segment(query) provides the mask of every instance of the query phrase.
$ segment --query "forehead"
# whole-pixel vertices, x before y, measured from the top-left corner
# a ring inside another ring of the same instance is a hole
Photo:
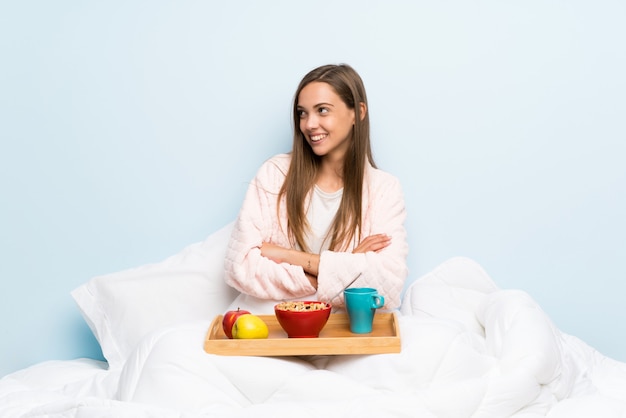
[[[301,90],[298,96],[298,106],[305,107],[312,107],[321,103],[336,104],[343,103],[341,99],[332,87],[328,83],[315,81],[308,84]]]

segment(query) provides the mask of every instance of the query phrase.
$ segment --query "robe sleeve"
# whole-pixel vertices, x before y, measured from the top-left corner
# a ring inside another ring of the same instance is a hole
[[[225,279],[227,284],[242,292],[259,298],[276,300],[296,298],[315,294],[315,289],[307,278],[302,267],[283,263],[277,263],[261,255],[260,248],[263,242],[269,242],[286,247],[290,247],[286,233],[275,233],[287,228],[281,228],[276,224],[280,222],[277,210],[277,196],[286,174],[286,168],[271,159],[262,165],[247,191],[230,239],[225,260]]]
[[[380,252],[357,253],[345,252],[325,251],[321,254],[318,278],[318,298],[329,302],[336,306],[343,306],[343,295],[342,289],[355,277],[360,273],[362,274],[351,287],[369,287],[376,288],[380,294],[385,297],[385,309],[394,309],[399,307],[401,302],[401,295],[408,272],[406,261],[408,253],[407,235],[404,225],[406,217],[406,211],[403,194],[399,181],[394,177],[383,172],[385,179],[369,189],[368,197],[368,207],[364,222],[367,226],[368,234],[362,238],[379,233],[385,233],[391,236],[391,244]]]

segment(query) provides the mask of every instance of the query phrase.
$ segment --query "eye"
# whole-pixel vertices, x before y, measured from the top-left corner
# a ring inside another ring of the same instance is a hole
[[[299,108],[296,112],[297,116],[301,119],[305,118],[306,116],[306,112],[304,110],[300,109]]]
[[[329,111],[330,110],[326,107],[319,107],[318,110],[319,113],[323,115],[323,114],[327,114]]]

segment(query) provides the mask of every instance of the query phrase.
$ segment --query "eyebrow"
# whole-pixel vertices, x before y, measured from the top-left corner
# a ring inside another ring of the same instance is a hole
[[[321,107],[334,107],[334,105],[330,103],[325,102],[321,102],[321,103],[316,104],[312,107],[315,109]],[[298,104],[297,107],[299,109],[304,109],[304,107]]]

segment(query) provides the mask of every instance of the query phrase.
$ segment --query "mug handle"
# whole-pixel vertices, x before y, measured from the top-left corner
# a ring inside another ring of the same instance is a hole
[[[384,300],[385,300],[383,296],[378,294],[372,296],[372,303],[371,308],[374,309],[382,308],[384,305]]]

